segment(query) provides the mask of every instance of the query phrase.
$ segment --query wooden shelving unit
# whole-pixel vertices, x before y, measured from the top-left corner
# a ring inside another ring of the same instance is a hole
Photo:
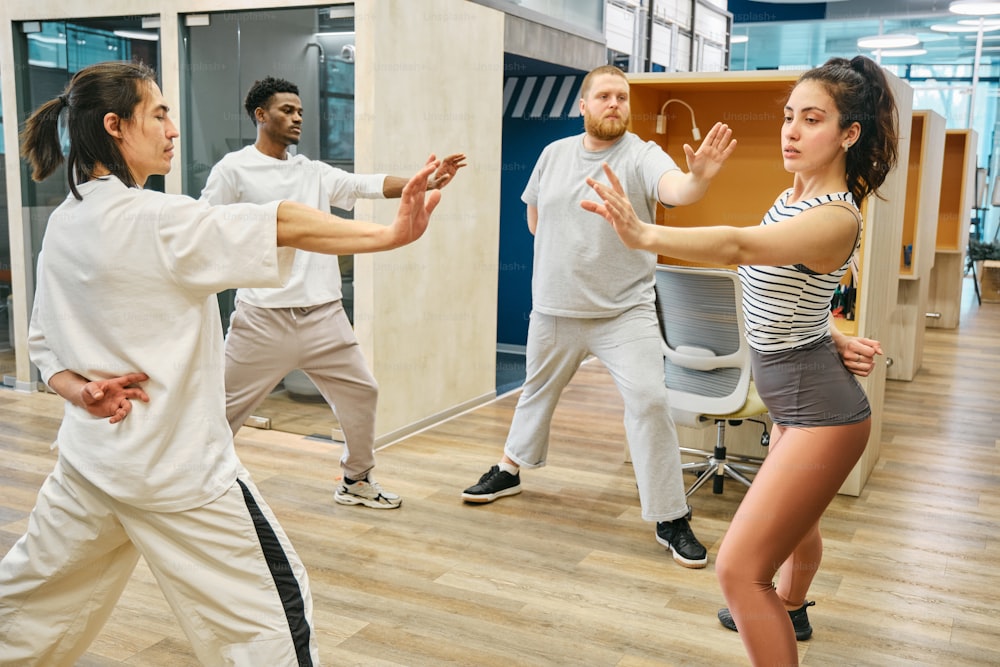
[[[665,101],[676,97],[691,105],[703,136],[715,122],[721,121],[733,128],[737,149],[702,200],[693,205],[661,211],[658,223],[682,226],[727,225],[756,226],[777,195],[792,184],[792,177],[783,168],[780,151],[780,135],[784,103],[800,72],[781,71],[758,72],[690,73],[652,73],[630,74],[632,130],[644,139],[656,141],[685,169],[686,165],[682,145],[692,141],[690,113],[681,104],[669,104],[666,134],[656,134],[656,117]],[[896,305],[907,168],[896,168],[881,189],[887,201],[871,198],[864,204],[865,226],[860,256],[857,301],[854,320],[837,323],[846,332],[880,340],[888,340],[890,317]],[[858,496],[878,458],[886,369],[881,365],[867,378],[860,379],[873,408],[872,430],[866,452],[841,489],[841,493]],[[889,74],[899,108],[900,128],[911,127],[912,90],[905,82]],[[900,166],[909,164],[909,136],[902,137],[899,148]],[[743,426],[732,433],[745,433],[751,443],[759,437],[758,430]],[[742,453],[742,443],[736,442],[732,452]],[[759,447],[750,446],[749,455],[761,451]]]
[[[927,309],[926,326],[937,328],[955,328],[959,324],[962,284],[965,268],[965,260],[975,192],[977,133],[971,129],[946,129],[934,265],[931,274]]]
[[[935,257],[939,207],[946,131],[944,117],[934,111],[914,109],[909,140],[910,148],[907,170],[906,190],[900,251],[897,305],[893,313],[888,337],[885,343],[886,356],[893,361],[886,371],[889,379],[910,381],[922,365],[925,325],[931,272]]]

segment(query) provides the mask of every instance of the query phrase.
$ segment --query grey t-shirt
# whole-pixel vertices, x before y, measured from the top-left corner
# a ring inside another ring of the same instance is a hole
[[[535,235],[532,286],[533,309],[547,315],[580,318],[612,317],[642,303],[654,301],[654,273],[657,256],[653,253],[627,249],[606,219],[580,208],[583,199],[600,200],[586,182],[587,177],[607,183],[601,164],[607,162],[621,182],[639,218],[647,223],[654,224],[659,178],[668,171],[679,167],[655,142],[645,142],[629,131],[615,145],[603,151],[589,151],[584,148],[582,134],[555,141],[546,147],[537,161],[521,200],[538,208],[538,221]]]

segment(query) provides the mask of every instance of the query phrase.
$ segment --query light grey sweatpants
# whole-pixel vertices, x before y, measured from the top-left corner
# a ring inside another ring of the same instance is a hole
[[[526,352],[526,380],[515,411],[505,447],[505,454],[523,468],[545,466],[552,417],[562,392],[589,353],[597,357],[611,373],[624,402],[624,423],[639,493],[643,519],[650,521],[669,521],[683,516],[689,512],[682,477],[678,437],[669,410],[664,376],[663,341],[653,304],[637,306],[616,317],[595,319],[557,317],[531,312]]]
[[[117,502],[60,461],[41,487],[25,533],[0,562],[0,665],[7,667],[71,667],[97,636],[127,584],[140,556],[145,559],[201,664],[212,667],[260,665],[294,667],[319,664],[316,640],[312,627],[312,602],[306,571],[285,534],[245,470],[224,495],[199,508],[175,512],[150,512]]]
[[[375,465],[374,441],[378,386],[362,353],[340,300],[308,308],[259,308],[240,301],[232,317],[225,348],[226,364],[225,372],[227,420],[235,433],[254,410],[286,375],[299,368],[310,378],[338,418],[346,442],[341,462],[344,475],[353,479],[364,479]]]

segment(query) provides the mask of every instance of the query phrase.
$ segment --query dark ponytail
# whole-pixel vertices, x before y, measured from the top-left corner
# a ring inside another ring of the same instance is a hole
[[[879,196],[878,189],[897,162],[898,124],[898,112],[886,75],[878,64],[864,56],[856,56],[850,60],[843,58],[832,58],[822,65],[803,74],[798,81],[811,80],[821,83],[833,99],[840,113],[842,130],[857,122],[862,130],[857,140],[847,151],[846,166],[848,188],[859,205],[870,193]]]
[[[43,180],[53,173],[64,160],[59,140],[59,116],[65,104],[66,96],[63,95],[42,105],[29,117],[20,135],[21,147],[21,155],[27,159],[32,167],[32,179],[36,181]]]
[[[20,135],[21,153],[31,165],[33,180],[40,181],[50,176],[63,161],[59,132],[59,116],[65,106],[70,145],[67,168],[68,185],[75,198],[82,199],[76,185],[93,179],[98,166],[106,169],[129,187],[139,187],[121,154],[116,141],[104,129],[104,116],[112,112],[124,120],[132,119],[135,108],[143,101],[150,83],[155,83],[155,75],[151,69],[141,63],[110,61],[88,66],[76,74],[63,94],[39,107],[28,119]]]

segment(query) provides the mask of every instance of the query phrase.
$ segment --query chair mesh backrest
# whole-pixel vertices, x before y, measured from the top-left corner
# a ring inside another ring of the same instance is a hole
[[[719,361],[718,368],[698,369],[685,364],[682,354],[670,356],[674,359],[665,359],[665,381],[671,393],[672,404],[679,404],[683,409],[716,414],[738,410],[745,402],[749,376],[749,358],[742,329],[741,294],[738,276],[735,271],[723,269],[703,269],[660,265],[656,273],[656,294],[658,317],[665,342],[670,349],[698,348],[707,357],[737,357]],[[699,355],[695,361],[711,364],[715,363]]]

